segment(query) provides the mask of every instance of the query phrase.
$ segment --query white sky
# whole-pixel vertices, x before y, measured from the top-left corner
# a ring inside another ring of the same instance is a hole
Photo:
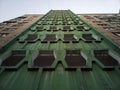
[[[120,8],[120,0],[0,0],[0,22],[14,18],[25,14],[42,14],[40,13],[44,14],[48,12],[49,10],[54,9],[59,9],[57,10],[64,9],[69,9],[73,11],[73,12],[78,14],[79,13],[118,13]]]

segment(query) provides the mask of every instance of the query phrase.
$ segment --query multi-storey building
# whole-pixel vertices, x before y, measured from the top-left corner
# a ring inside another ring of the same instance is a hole
[[[36,15],[38,14],[34,15],[30,14],[29,15],[25,15],[18,17],[14,19],[12,19],[8,21],[3,21],[5,22],[0,23],[0,43],[1,41],[0,46],[1,46],[5,44],[5,43],[11,39],[16,35],[26,29],[32,24],[39,19],[42,15]]]
[[[1,46],[0,53],[0,90],[119,90],[120,82],[120,47],[114,42],[103,34],[96,28],[92,26],[71,11],[69,10],[52,10],[40,18],[34,23],[25,29],[21,31],[8,42],[5,45]]]
[[[101,33],[105,35],[111,39],[113,39],[111,40],[119,45],[120,45],[120,14],[81,14],[83,15],[79,15],[82,19],[86,21],[93,26],[98,29]]]

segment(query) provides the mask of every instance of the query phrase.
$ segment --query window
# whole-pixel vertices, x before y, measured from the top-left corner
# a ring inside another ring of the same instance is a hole
[[[95,40],[95,38],[91,35],[93,34],[82,34],[82,38],[84,38],[86,40]]]
[[[17,18],[23,19],[28,17],[25,16],[21,16]]]
[[[84,27],[83,25],[75,27],[80,31],[81,31],[85,28]]]
[[[93,21],[93,23],[102,23],[102,21]]]
[[[62,41],[66,43],[72,41],[73,43],[77,43],[78,41],[77,42],[77,37],[73,34],[64,34],[64,39],[63,37],[64,41]]]
[[[0,33],[0,37],[4,38],[10,33]]]
[[[66,50],[66,53],[65,60],[69,67],[70,66],[85,66],[86,64],[86,60],[85,59],[80,52],[80,50]]]
[[[115,28],[113,27],[102,27],[106,30],[115,30]]]
[[[41,50],[40,52],[39,50],[39,55],[35,58],[34,62],[34,66],[44,67],[49,66],[51,66],[55,59],[54,55],[54,51],[52,50]]]
[[[94,54],[95,56],[103,65],[108,66],[113,66],[118,65],[118,63],[116,59],[115,59],[110,55],[108,50],[94,50]]]
[[[57,39],[55,34],[46,34],[45,39],[44,37],[43,41],[40,42],[45,43],[47,43],[47,41],[52,42],[50,43],[57,42]]]
[[[6,21],[3,23],[16,23],[16,20],[11,20],[10,21]]]
[[[18,28],[13,28],[15,27],[11,28],[13,27],[9,28],[6,28],[2,30],[5,31],[13,31],[17,29]]]
[[[108,24],[98,24],[96,25],[103,26],[108,26]]]
[[[120,37],[120,32],[112,32],[113,34]]]
[[[95,19],[93,17],[86,15],[84,15],[85,18],[90,19]]]
[[[23,61],[24,56],[25,58],[26,51],[24,50],[15,50],[17,51],[12,51],[8,57],[4,60],[3,61],[1,65],[2,66],[16,66],[22,59]]]
[[[63,30],[70,30],[70,26],[63,26]]]
[[[29,34],[25,40],[28,42],[33,42],[37,40],[38,36],[37,34]]]

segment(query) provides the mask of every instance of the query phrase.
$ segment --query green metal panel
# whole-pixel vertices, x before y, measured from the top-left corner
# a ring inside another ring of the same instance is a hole
[[[118,45],[117,45],[113,42],[107,37],[106,37],[99,32],[93,27],[73,13],[72,11],[68,10],[52,10],[49,12],[32,25],[11,40],[3,46],[0,50],[0,90],[119,90],[120,82],[120,49]],[[3,61],[7,58],[9,58],[11,52],[18,50],[17,54],[20,55],[20,50],[24,50],[26,51],[25,56],[25,58],[20,61],[17,65],[13,66],[2,66]],[[114,59],[118,64],[113,65],[109,65],[109,64],[108,60],[103,58],[106,62],[109,66],[107,66],[95,57],[95,53],[93,52],[96,50],[106,50],[106,52],[99,56],[102,57],[106,55],[112,56],[108,58],[114,58]],[[35,66],[35,60],[38,55],[40,55],[44,58],[37,62],[39,63],[43,63],[43,60],[46,60],[45,65],[49,62],[51,57],[48,56],[54,56],[54,60],[51,65],[46,66]],[[42,42],[44,39],[48,34],[55,34],[56,37],[53,37],[57,40],[55,42],[51,42],[51,37],[48,38],[46,42]],[[26,37],[31,34],[36,35],[38,37],[31,42],[26,41]],[[84,59],[86,63],[85,65],[81,65],[76,62],[82,59],[83,58]],[[38,52],[42,50],[51,50],[54,52],[49,54],[45,51],[42,55],[40,52]],[[65,41],[65,36],[63,36],[67,34],[73,34],[66,38],[69,39],[67,42],[63,42]],[[66,55],[69,56],[68,57],[70,61],[71,65],[68,64],[65,59]],[[50,29],[50,26],[55,26],[57,30]],[[64,31],[63,28],[65,26],[70,26],[70,28],[68,27]],[[87,34],[88,37],[84,38],[83,34]],[[77,26],[80,26],[82,30],[78,30]],[[71,50],[69,54],[67,55],[67,50]],[[76,38],[77,42],[73,42]],[[46,59],[46,57],[50,57],[48,58]],[[43,28],[40,27],[42,26]]]

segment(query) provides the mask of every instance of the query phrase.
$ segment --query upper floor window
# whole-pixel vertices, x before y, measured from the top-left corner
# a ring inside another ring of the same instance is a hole
[[[4,38],[10,33],[0,33],[0,37]]]
[[[108,26],[108,24],[98,24],[96,25],[103,26]]]
[[[115,30],[115,28],[113,27],[102,27],[106,30]]]
[[[120,32],[113,32],[114,35],[115,33],[115,35],[120,37]]]

